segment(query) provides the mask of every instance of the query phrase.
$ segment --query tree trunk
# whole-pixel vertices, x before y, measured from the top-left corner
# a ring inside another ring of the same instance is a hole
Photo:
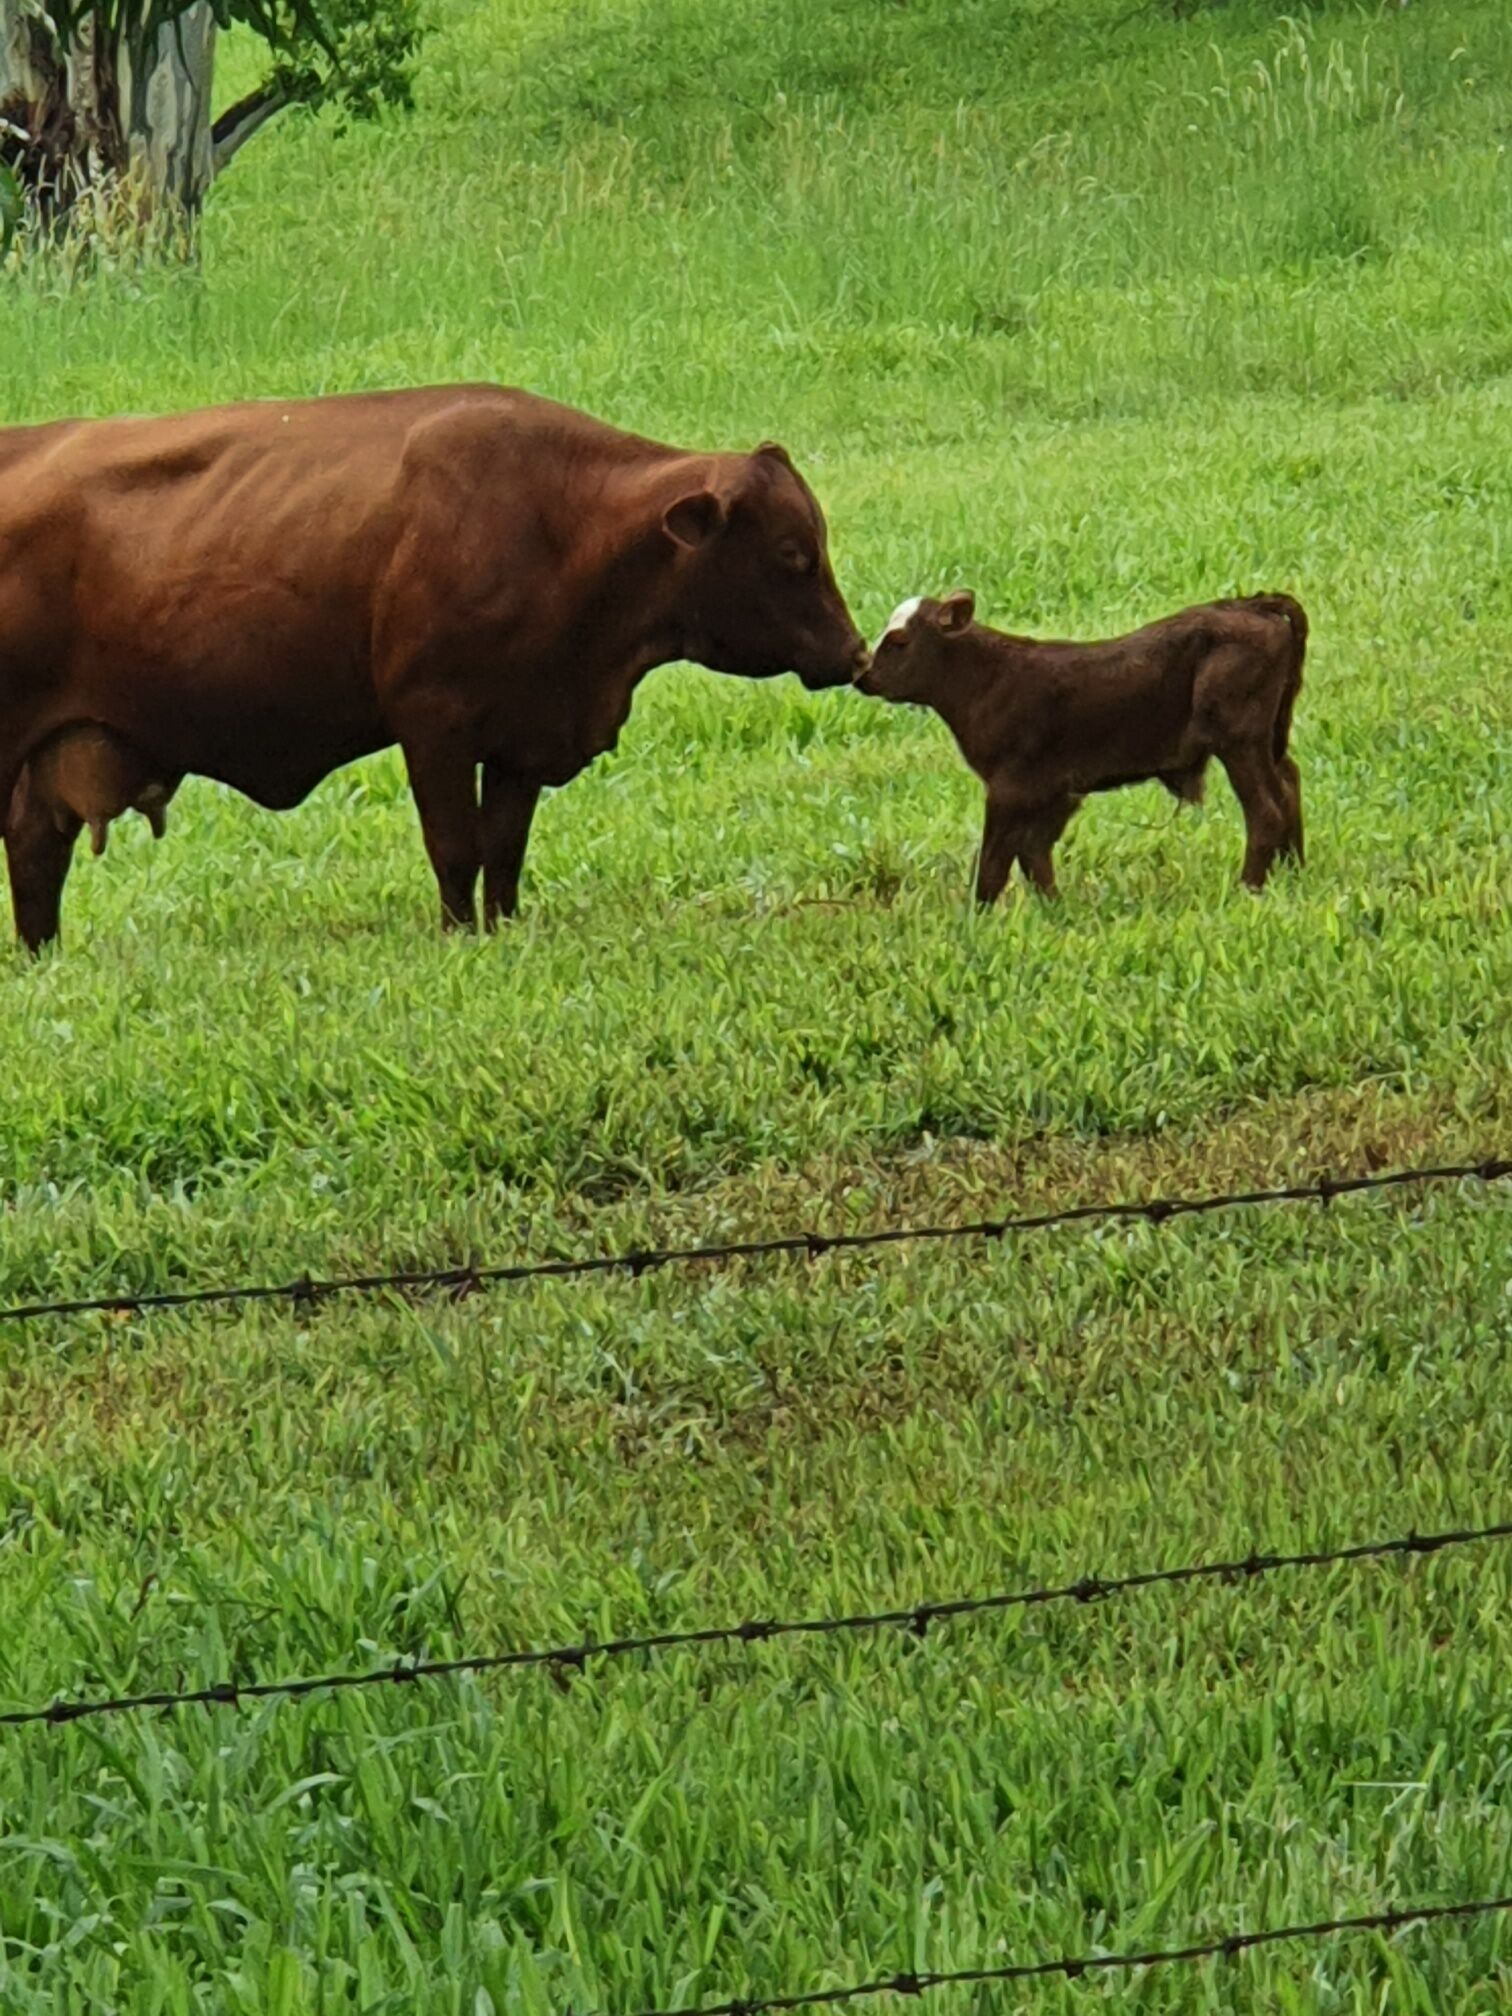
[[[78,136],[70,101],[65,66],[51,35],[30,11],[23,13],[19,0],[0,0],[0,158],[14,171],[31,208],[49,220],[71,201],[73,178],[70,169]]]
[[[190,217],[197,213],[212,179],[211,102],[216,28],[208,0],[200,0],[177,21],[158,33],[149,49],[124,49],[120,69],[123,118],[129,160],[156,206],[168,198]]]
[[[95,21],[68,47],[60,47],[45,18],[24,0],[0,0],[0,158],[14,170],[40,223],[57,230],[85,201],[147,223],[165,217],[195,217],[214,171],[210,115],[215,28],[208,0],[197,0],[188,12],[145,42],[126,33],[113,37]]]

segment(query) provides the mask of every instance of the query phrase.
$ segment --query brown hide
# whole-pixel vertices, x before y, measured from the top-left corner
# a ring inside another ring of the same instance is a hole
[[[488,918],[511,914],[534,801],[614,745],[641,676],[678,657],[751,678],[793,670],[812,688],[849,682],[865,654],[830,568],[823,513],[784,451],[770,443],[750,454],[696,454],[660,445],[522,392],[481,385],[234,406],[160,419],[70,423],[0,430],[0,805],[7,805],[22,763],[59,728],[94,722],[142,753],[156,776],[213,776],[269,807],[292,807],[335,767],[395,742],[403,748],[447,922],[471,922],[480,868]],[[54,934],[66,854],[6,831],[20,934],[31,944]]]
[[[1293,708],[1301,683],[1308,627],[1302,607],[1288,595],[1264,595],[1197,605],[1119,638],[1089,644],[1009,636],[975,623],[973,597],[959,595],[902,605],[858,683],[866,693],[934,708],[950,727],[965,758],[987,786],[987,816],[977,884],[979,900],[993,901],[1017,862],[1044,892],[1054,893],[1053,847],[1086,794],[1156,779],[1183,802],[1201,799],[1204,768],[1215,757],[1224,765],[1244,812],[1248,840],[1241,879],[1259,889],[1277,855],[1303,858],[1300,780],[1288,746]]]

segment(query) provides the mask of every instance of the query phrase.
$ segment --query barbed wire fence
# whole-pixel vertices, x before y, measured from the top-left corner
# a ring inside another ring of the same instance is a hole
[[[0,1727],[45,1724],[58,1726],[100,1716],[199,1706],[241,1706],[262,1699],[302,1699],[314,1694],[399,1685],[468,1674],[546,1667],[560,1675],[585,1669],[589,1663],[671,1651],[754,1645],[784,1639],[900,1631],[922,1639],[934,1625],[1065,1602],[1086,1605],[1158,1586],[1210,1582],[1240,1586],[1272,1574],[1356,1564],[1397,1556],[1422,1557],[1452,1549],[1512,1539],[1511,1520],[1484,1526],[1358,1542],[1332,1549],[1262,1554],[1142,1570],[1108,1578],[1089,1574],[1072,1581],[983,1595],[932,1600],[878,1611],[823,1616],[755,1619],[546,1647],[531,1647],[437,1659],[400,1659],[386,1666],[276,1680],[227,1681],[198,1687],[52,1702],[0,1713]]]
[[[1370,1933],[1386,1934],[1417,1925],[1469,1919],[1512,1911],[1512,1895],[1454,1903],[1409,1905],[1367,1914],[1237,1932],[1177,1947],[1076,1955],[942,1972],[904,1972],[836,1987],[638,2012],[638,2016],[765,2016],[808,2008],[839,2005],[889,1994],[914,1997],[945,1987],[996,1984],[1057,1977],[1074,1982],[1090,1975],[1129,1972],[1222,1959],[1232,1960],[1261,1947]]]
[[[509,1670],[547,1667],[559,1680],[598,1661],[828,1635],[897,1632],[905,1641],[924,1639],[934,1626],[1053,1603],[1093,1604],[1160,1585],[1247,1584],[1270,1574],[1326,1569],[1512,1539],[1512,1521],[1367,1541],[1329,1549],[1248,1555],[973,1596],[933,1599],[898,1608],[842,1615],[753,1619],[693,1628],[433,1659],[402,1659],[370,1669],[73,1699],[0,1711],[0,1728],[42,1724],[53,1729],[100,1716],[248,1704]],[[787,1257],[809,1258],[916,1242],[987,1241],[1064,1226],[1141,1221],[1154,1225],[1220,1210],[1307,1202],[1326,1207],[1343,1196],[1425,1185],[1498,1182],[1512,1175],[1512,1159],[1492,1155],[1475,1162],[1421,1166],[1195,1196],[1161,1196],[951,1224],[893,1224],[852,1232],[792,1232],[718,1243],[631,1249],[611,1254],[387,1272],[315,1280],[307,1274],[283,1283],[235,1283],[35,1302],[0,1309],[0,1322],[275,1302],[303,1309],[342,1295],[449,1293],[458,1297],[510,1283]],[[902,1972],[838,1985],[641,2012],[641,2016],[765,2016],[892,1995],[915,1998],[939,1989],[1114,1974],[1240,1958],[1255,1949],[1483,1919],[1512,1911],[1512,1894],[1457,1902],[1396,1905],[1372,1913],[1225,1933],[1174,1947],[1069,1954],[940,1972]]]
[[[670,1651],[753,1645],[785,1638],[898,1630],[920,1640],[937,1624],[1053,1603],[1091,1604],[1154,1586],[1209,1582],[1238,1587],[1282,1571],[1310,1571],[1399,1557],[1416,1557],[1512,1539],[1512,1519],[1478,1527],[1402,1535],[1295,1553],[1263,1553],[1063,1582],[980,1596],[935,1600],[887,1610],[818,1617],[755,1619],[689,1629],[429,1661],[410,1660],[364,1671],[67,1701],[0,1713],[0,1725],[46,1724],[55,1728],[91,1717],[200,1706],[238,1708],[255,1700],[304,1698],[316,1693],[389,1686],[470,1673],[545,1666],[560,1676],[595,1661]],[[1470,1921],[1512,1912],[1512,1894],[1464,1901],[1394,1905],[1371,1913],[1227,1932],[1176,1946],[1076,1953],[941,1971],[904,1971],[835,1985],[638,2012],[640,2016],[767,2016],[894,1995],[914,1999],[940,1989],[1103,1976],[1240,1958],[1260,1948],[1400,1932],[1412,1927]]]
[[[968,1241],[999,1242],[1007,1237],[1078,1225],[1141,1221],[1158,1227],[1177,1219],[1232,1209],[1299,1203],[1327,1206],[1346,1196],[1417,1186],[1474,1183],[1489,1185],[1512,1177],[1512,1159],[1493,1155],[1468,1163],[1429,1165],[1317,1179],[1309,1182],[1189,1196],[1167,1195],[955,1223],[890,1224],[861,1230],[797,1231],[716,1243],[633,1248],[609,1254],[379,1272],[318,1279],[307,1274],[278,1283],[229,1283],[156,1291],[122,1290],[103,1295],[27,1302],[0,1309],[0,1322],[22,1323],[92,1314],[127,1315],[177,1309],[279,1302],[307,1310],[331,1298],[353,1295],[448,1293],[460,1299],[492,1287],[530,1281],[625,1273],[634,1277],[665,1268],[796,1257],[816,1260],[831,1255],[900,1245]]]

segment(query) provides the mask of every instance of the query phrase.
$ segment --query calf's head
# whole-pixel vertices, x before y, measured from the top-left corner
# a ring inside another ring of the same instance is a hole
[[[665,511],[661,528],[676,550],[678,619],[688,657],[714,670],[757,679],[794,670],[810,690],[850,683],[867,660],[867,650],[836,583],[829,561],[825,519],[813,494],[781,447],[768,443],[749,456],[722,457],[712,483],[677,499]]]
[[[972,627],[975,606],[973,594],[963,590],[939,600],[917,596],[902,603],[892,615],[856,684],[861,691],[896,702],[934,705],[946,690],[957,668],[953,652]]]

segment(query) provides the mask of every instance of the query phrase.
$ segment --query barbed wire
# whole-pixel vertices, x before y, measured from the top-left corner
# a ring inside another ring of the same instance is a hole
[[[306,1309],[338,1295],[447,1291],[459,1299],[488,1287],[524,1281],[624,1272],[637,1276],[666,1267],[797,1256],[815,1259],[834,1253],[913,1243],[1002,1239],[1006,1236],[1092,1222],[1144,1220],[1152,1225],[1226,1209],[1303,1202],[1326,1206],[1342,1196],[1414,1185],[1475,1181],[1489,1184],[1512,1176],[1512,1159],[1492,1155],[1473,1163],[1412,1167],[1268,1188],[1079,1205],[1042,1212],[948,1224],[892,1224],[861,1231],[801,1231],[719,1243],[628,1249],[617,1253],[497,1264],[470,1264],[319,1279],[306,1275],[282,1283],[230,1284],[162,1291],[119,1291],[99,1296],[27,1303],[0,1309],[0,1323],[89,1314],[137,1314],[166,1309],[279,1301]]]
[[[1512,1895],[1451,1904],[1406,1906],[1368,1914],[1233,1933],[1179,1947],[1117,1953],[1096,1953],[944,1972],[904,1972],[844,1986],[774,1996],[734,1998],[721,2003],[640,2012],[640,2016],[760,2016],[893,1994],[915,1997],[945,1986],[990,1984],[1053,1977],[1077,1980],[1090,1974],[1130,1971],[1238,1957],[1259,1947],[1373,1932],[1393,1932],[1414,1925],[1466,1919],[1512,1910]]]
[[[541,1648],[528,1648],[431,1660],[399,1660],[390,1666],[270,1681],[227,1681],[196,1688],[70,1701],[59,1698],[46,1705],[0,1712],[0,1727],[42,1723],[58,1726],[97,1716],[202,1705],[240,1706],[264,1698],[296,1699],[319,1693],[416,1682],[425,1679],[543,1666],[563,1675],[597,1661],[672,1650],[762,1643],[784,1638],[877,1632],[896,1627],[922,1638],[932,1625],[986,1614],[1064,1602],[1086,1604],[1158,1585],[1221,1581],[1238,1584],[1280,1571],[1313,1569],[1396,1556],[1426,1556],[1450,1548],[1512,1538],[1512,1520],[1485,1526],[1356,1543],[1337,1548],[1284,1554],[1252,1552],[1245,1557],[1134,1572],[1111,1578],[1087,1574],[1072,1582],[979,1596],[927,1601],[875,1612],[783,1619],[761,1619]]]

